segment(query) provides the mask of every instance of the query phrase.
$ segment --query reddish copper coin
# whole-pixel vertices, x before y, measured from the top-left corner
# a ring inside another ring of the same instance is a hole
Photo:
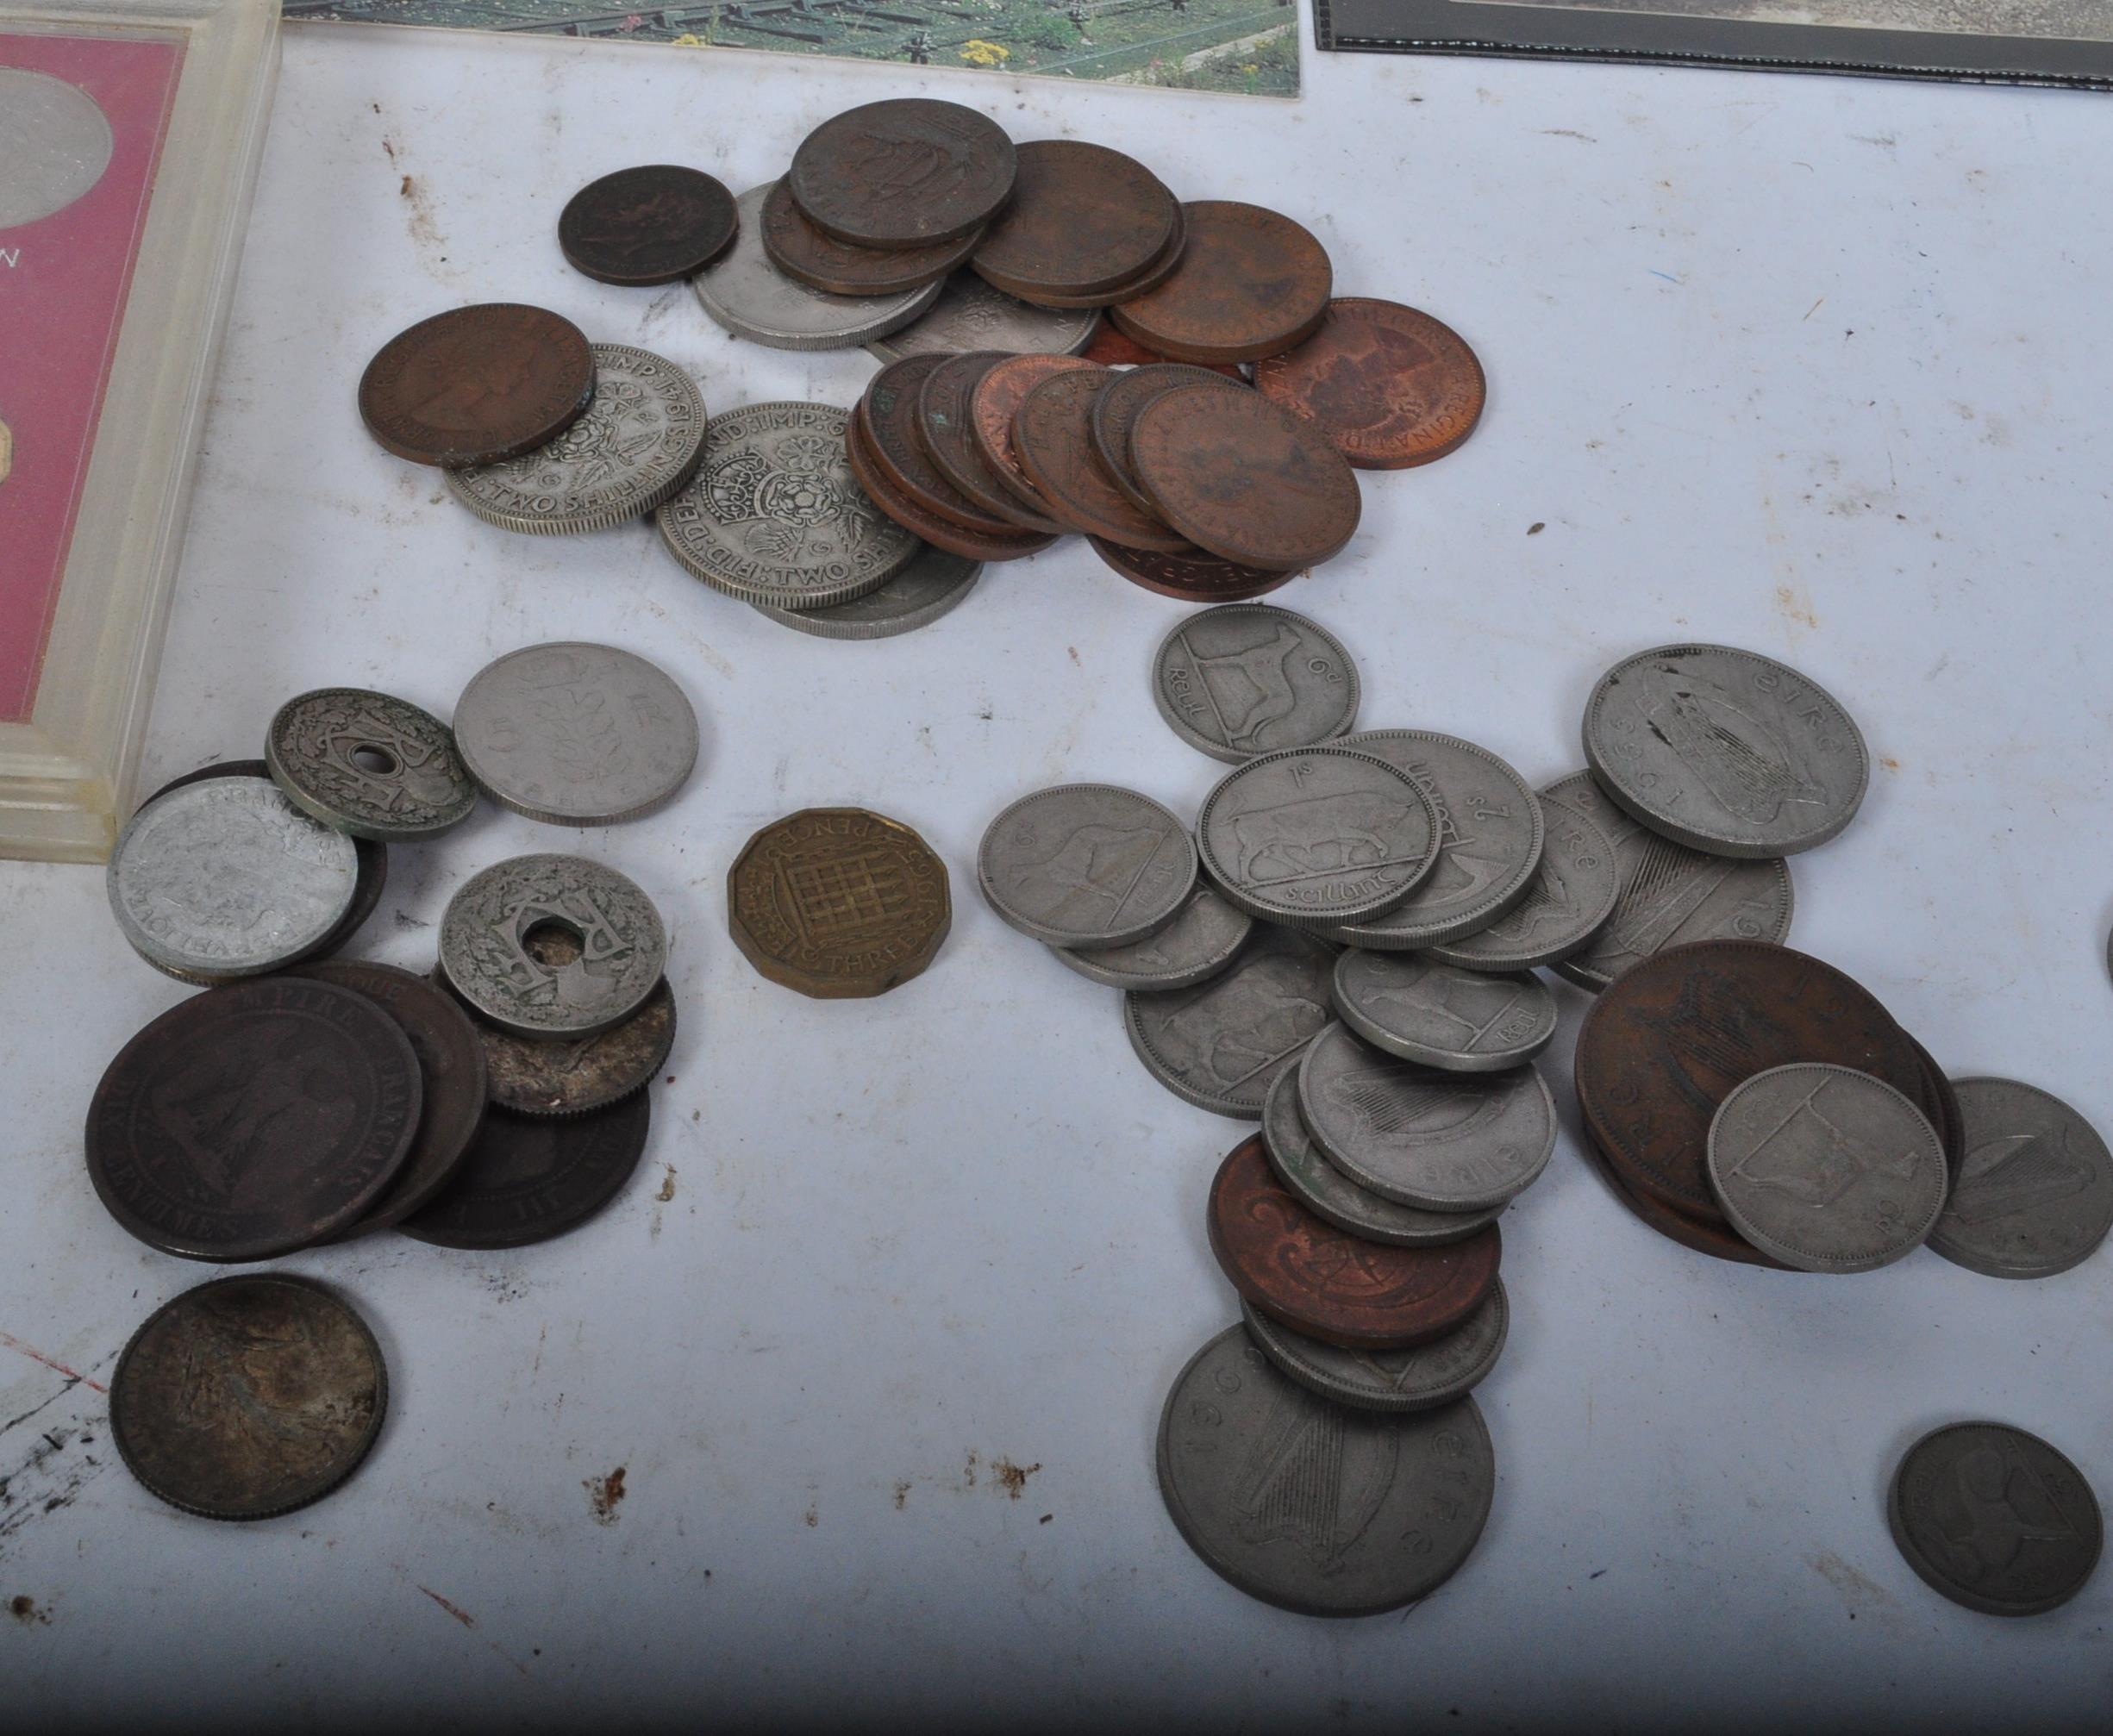
[[[1091,431],[1096,452],[1122,493],[1135,505],[1149,513],[1153,509],[1130,468],[1129,443],[1134,423],[1147,404],[1164,392],[1185,384],[1210,384],[1227,390],[1244,390],[1213,371],[1186,364],[1160,363],[1135,367],[1115,376],[1093,403]]]
[[[994,562],[1021,559],[1048,546],[1056,539],[1026,532],[985,537],[931,513],[897,489],[874,460],[859,422],[854,417],[847,428],[846,455],[853,475],[878,509],[891,520],[936,547],[972,560]]]
[[[1732,1262],[1778,1270],[1791,1270],[1747,1242],[1727,1225],[1709,1225],[1695,1220],[1628,1187],[1588,1133],[1585,1144],[1595,1168],[1617,1201],[1641,1221],[1669,1240],[1694,1252]]]
[[[994,288],[1034,303],[1053,295],[1070,302],[1119,288],[1139,277],[1157,261],[1176,234],[1181,209],[1170,191],[1144,165],[1120,152],[1078,141],[1038,141],[1019,146],[1013,202],[986,231],[970,263]]]
[[[991,367],[977,383],[970,397],[970,434],[992,475],[1018,502],[1040,518],[1062,526],[1063,521],[1052,504],[1039,493],[1022,467],[1013,444],[1013,421],[1022,403],[1034,388],[1059,373],[1083,370],[1102,371],[1081,358],[1042,354],[1025,354],[1010,357]]]
[[[1347,1233],[1319,1217],[1278,1182],[1259,1134],[1249,1138],[1226,1157],[1210,1188],[1207,1221],[1210,1246],[1222,1270],[1240,1296],[1257,1310],[1297,1331],[1347,1349],[1402,1349],[1435,1339],[1458,1327],[1488,1296],[1497,1277],[1502,1241],[1496,1224],[1461,1241],[1435,1246],[1407,1246],[1370,1242]]]
[[[1588,1014],[1578,1040],[1574,1074],[1581,1109],[1608,1164],[1628,1188],[1714,1227],[1725,1225],[1707,1172],[1707,1134],[1716,1110],[1735,1087],[1760,1071],[1794,1063],[1829,1063],[1872,1075],[1919,1104],[1929,1087],[1913,1045],[1876,998],[1845,974],[1809,955],[1769,943],[1728,940],[1699,942],[1667,949],[1633,966],[1604,992]]]
[[[1332,265],[1317,240],[1300,224],[1274,211],[1238,202],[1198,202],[1185,206],[1185,246],[1176,267],[1159,286],[1115,304],[1110,315],[1120,329],[1141,344],[1172,359],[1208,363],[1256,360],[1292,348],[1316,330],[1325,315],[1332,290]]]
[[[1255,388],[1265,396],[1322,428],[1355,467],[1399,470],[1428,463],[1453,451],[1467,439],[1482,415],[1486,398],[1485,376],[1473,351],[1449,328],[1421,311],[1389,301],[1350,297],[1332,300],[1318,330],[1294,350],[1255,364]]]
[[[1113,324],[1103,320],[1084,350],[1079,353],[1083,359],[1116,367],[1131,367],[1166,363],[1167,358],[1145,347],[1115,328]],[[1209,371],[1239,383],[1246,384],[1246,377],[1240,365],[1231,364],[1207,365]]]
[[[969,257],[984,233],[977,229],[959,239],[908,249],[891,250],[856,247],[834,240],[808,221],[794,202],[786,183],[780,179],[763,203],[760,228],[764,249],[771,262],[789,278],[828,293],[855,297],[878,297],[910,292],[948,274]]]
[[[1210,553],[1245,565],[1280,571],[1311,566],[1338,553],[1355,532],[1361,515],[1361,495],[1355,474],[1326,437],[1254,393],[1209,384],[1178,387],[1148,402],[1134,423],[1129,447],[1133,477],[1171,528]]]
[[[493,463],[524,454],[550,442],[578,420],[593,399],[597,374],[591,350],[578,328],[555,314],[529,305],[499,303],[465,307],[419,322],[388,342],[369,364],[358,389],[359,411],[371,434],[387,452],[409,461],[451,469]]]
[[[984,227],[1005,206],[1013,191],[1016,171],[1016,149],[1001,128],[981,114],[956,103],[919,98],[897,98],[866,103],[839,114],[811,132],[795,153],[786,180],[793,197],[810,222],[829,236],[853,245],[882,249],[917,247],[962,237]]]
[[[1955,1087],[1920,1041],[1909,1033],[1908,1041],[1914,1049],[1924,1078],[1924,1091],[1916,1100],[1939,1135],[1946,1154],[1948,1173],[1955,1184],[1966,1155],[1962,1108]]]
[[[1186,603],[1205,604],[1246,601],[1278,589],[1297,575],[1294,572],[1262,571],[1203,554],[1165,554],[1128,548],[1095,536],[1087,540],[1108,567],[1146,590]]]
[[[737,203],[728,188],[710,174],[681,165],[652,165],[622,170],[597,179],[575,195],[560,215],[560,247],[573,268],[601,282],[624,286],[646,286],[673,282],[695,275],[721,256],[735,239],[739,222]]]
[[[1060,521],[1083,534],[1103,536],[1126,546],[1175,553],[1191,552],[1194,545],[1127,498],[1098,457],[1091,436],[1092,405],[1110,377],[1105,370],[1088,369],[1063,372],[1041,382],[1024,398],[1013,421],[1013,451],[1024,471]]]
[[[923,383],[947,359],[935,354],[910,356],[884,367],[869,385],[855,413],[865,451],[899,494],[904,495],[922,509],[978,535],[1003,539],[1019,535],[1019,528],[1008,519],[984,511],[953,486],[934,465],[921,440],[916,425],[919,394]]]
[[[919,437],[928,455],[943,477],[980,509],[1018,528],[1053,535],[1064,534],[1064,528],[1051,518],[1028,509],[1002,481],[974,437],[972,403],[973,390],[991,368],[1009,359],[1010,352],[979,352],[941,358],[941,365],[927,377],[918,393],[917,415]]]

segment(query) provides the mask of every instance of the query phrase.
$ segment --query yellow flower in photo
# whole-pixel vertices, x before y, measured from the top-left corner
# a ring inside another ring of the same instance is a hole
[[[672,39],[671,46],[687,47],[697,47],[707,46],[702,38],[693,33],[685,33]]]
[[[1010,50],[1001,45],[981,39],[972,39],[960,48],[960,58],[969,64],[985,68],[997,67],[1010,59]]]

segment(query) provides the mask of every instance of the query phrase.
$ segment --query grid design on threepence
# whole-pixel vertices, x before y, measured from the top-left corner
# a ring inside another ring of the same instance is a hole
[[[790,864],[785,871],[792,917],[806,945],[842,945],[898,923],[910,910],[915,896],[897,859],[889,852],[869,849],[810,862]]]

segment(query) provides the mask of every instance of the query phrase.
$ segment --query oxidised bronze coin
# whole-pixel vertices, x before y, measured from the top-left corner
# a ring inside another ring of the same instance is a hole
[[[1227,1156],[1211,1185],[1208,1211],[1209,1241],[1219,1265],[1243,1300],[1268,1317],[1328,1343],[1352,1349],[1397,1349],[1428,1341],[1457,1327],[1480,1305],[1496,1283],[1501,1254],[1501,1235],[1495,1223],[1464,1240],[1437,1246],[1411,1246],[1371,1242],[1347,1233],[1319,1217],[1277,1179],[1260,1135],[1249,1138]]]
[[[401,1027],[369,1000],[332,984],[277,975],[206,991],[166,1011],[134,1037],[106,1070],[91,1103],[84,1135],[92,1185],[122,1227],[148,1245],[183,1258],[230,1262],[272,1258],[338,1236],[368,1213],[403,1165],[417,1132],[423,1097],[416,1056]]]
[[[1134,478],[1171,528],[1208,552],[1247,565],[1282,571],[1313,565],[1338,552],[1355,533],[1361,514],[1361,493],[1354,473],[1329,441],[1310,424],[1300,422],[1256,393],[1230,391],[1216,384],[1181,386],[1148,402],[1135,422],[1129,444]]]
[[[1167,280],[1182,264],[1187,247],[1185,209],[1177,204],[1172,233],[1159,255],[1137,276],[1110,290],[1091,297],[1070,299],[1045,298],[1045,305],[1061,308],[1104,308],[1143,296]]]
[[[1645,1225],[1684,1247],[1714,1258],[1776,1270],[1791,1270],[1747,1241],[1727,1224],[1709,1224],[1688,1216],[1628,1186],[1587,1129],[1585,1143],[1592,1164],[1616,1200]]]
[[[635,1171],[645,1148],[650,1121],[650,1093],[639,1090],[612,1107],[575,1116],[519,1116],[495,1108],[453,1183],[423,1210],[397,1226],[403,1233],[432,1245],[472,1250],[513,1248],[553,1239],[586,1222],[610,1202]]]
[[[971,406],[974,390],[993,366],[1010,359],[1009,353],[978,352],[944,358],[941,365],[927,377],[918,393],[917,423],[921,442],[935,466],[960,492],[984,511],[1017,528],[1053,535],[1064,531],[1054,520],[1030,509],[1004,484],[975,439]]]
[[[681,165],[657,165],[628,168],[602,177],[576,193],[562,211],[558,227],[560,249],[573,268],[600,282],[622,286],[647,286],[674,282],[693,276],[717,259],[733,243],[738,229],[738,207],[729,190],[710,174]]]
[[[409,461],[452,469],[496,463],[543,447],[579,419],[593,400],[597,372],[588,341],[572,322],[540,308],[497,303],[461,308],[419,322],[387,343],[369,365],[359,386],[359,408],[370,433],[384,449]]]
[[[1255,390],[1322,430],[1354,467],[1398,470],[1429,463],[1455,450],[1475,428],[1486,402],[1486,379],[1474,352],[1448,327],[1416,309],[1384,300],[1348,297],[1332,300],[1319,330],[1294,350],[1255,364]]]
[[[1052,503],[1042,497],[1022,468],[1013,441],[1012,427],[1019,407],[1031,390],[1059,373],[1085,370],[1104,372],[1080,358],[1045,354],[1022,354],[996,363],[976,382],[970,398],[970,434],[990,471],[1022,505],[1042,520],[1063,526]]]
[[[910,248],[889,250],[854,246],[835,240],[807,220],[793,199],[786,181],[778,181],[763,203],[761,232],[764,250],[773,265],[796,281],[830,294],[854,297],[878,297],[910,293],[947,275],[964,262],[983,238],[980,228],[954,240]]]
[[[885,816],[855,809],[809,809],[777,821],[753,834],[728,871],[728,919],[735,943],[760,975],[813,998],[876,997],[921,974],[929,965],[951,927],[951,901],[946,865],[913,829]]]
[[[920,394],[924,383],[948,359],[938,354],[912,355],[883,367],[861,397],[856,414],[866,454],[899,492],[909,496],[918,506],[972,532],[1000,538],[1017,535],[1021,528],[1009,519],[984,510],[956,488],[934,464],[917,428]]]
[[[1104,320],[1080,354],[1083,359],[1114,367],[1133,367],[1166,363],[1168,359],[1156,352],[1147,349]],[[1233,364],[1204,365],[1210,371],[1237,383],[1246,384],[1245,377],[1240,365]]]
[[[1325,315],[1332,290],[1332,268],[1324,248],[1304,227],[1275,211],[1239,202],[1194,202],[1183,207],[1187,241],[1176,270],[1156,288],[1116,304],[1109,315],[1119,328],[1142,346],[1172,359],[1210,364],[1255,360],[1291,349],[1313,333]]]
[[[1207,604],[1242,601],[1266,594],[1290,582],[1296,572],[1264,571],[1201,553],[1170,554],[1131,549],[1095,536],[1087,540],[1108,567],[1144,589],[1184,602]]]
[[[1187,384],[1213,384],[1229,390],[1241,389],[1210,370],[1186,364],[1160,363],[1136,367],[1114,374],[1094,403],[1091,415],[1091,433],[1096,453],[1122,494],[1140,509],[1153,513],[1150,501],[1135,478],[1130,465],[1129,440],[1136,420],[1147,405],[1162,393]]]
[[[930,511],[894,485],[875,460],[860,422],[854,416],[846,430],[846,456],[852,474],[875,507],[893,522],[931,545],[968,559],[994,562],[1021,559],[1047,547],[1055,539],[1031,533],[1009,531],[1002,535],[989,535],[967,529]]]
[[[488,1072],[490,1101],[498,1108],[521,1115],[567,1116],[603,1109],[643,1089],[666,1063],[672,1047],[677,1025],[676,1004],[665,978],[637,1013],[610,1029],[584,1039],[552,1040],[523,1038],[488,1025],[477,1025]]]
[[[846,110],[814,129],[796,151],[785,181],[803,215],[826,234],[853,245],[878,248],[907,248],[946,241],[978,230],[1002,209],[1013,193],[1017,157],[1011,141],[992,120],[961,105],[920,97],[877,101]]]
[[[194,1288],[161,1307],[140,1327],[121,1355],[109,1388],[112,1439],[127,1468],[152,1495],[189,1514],[225,1521],[258,1520],[284,1514],[319,1500],[345,1481],[366,1458],[379,1433],[388,1399],[386,1370],[378,1345],[360,1315],[324,1288],[304,1278],[273,1274],[224,1278]]]
[[[1012,203],[985,233],[970,263],[994,288],[1033,303],[1053,296],[1072,305],[1135,280],[1158,259],[1175,234],[1180,207],[1157,176],[1133,158],[1100,146],[1077,141],[1037,141],[1020,146]]]
[[[1064,372],[1043,381],[1026,396],[1013,420],[1013,449],[1020,466],[1061,522],[1083,534],[1101,536],[1123,546],[1172,553],[1192,553],[1195,546],[1152,514],[1135,505],[1116,484],[1096,451],[1091,429],[1094,403],[1112,376],[1106,370],[1085,369]]]

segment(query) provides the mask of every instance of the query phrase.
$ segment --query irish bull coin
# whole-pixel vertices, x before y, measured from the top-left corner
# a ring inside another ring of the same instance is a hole
[[[509,1249],[552,1239],[583,1225],[610,1202],[637,1168],[650,1128],[650,1094],[641,1090],[608,1108],[567,1117],[525,1117],[495,1109],[453,1183],[419,1214],[398,1225],[403,1233],[433,1245],[473,1250]]]
[[[1121,946],[1078,952],[1056,946],[1050,950],[1073,971],[1105,986],[1146,992],[1172,990],[1204,982],[1229,966],[1253,930],[1253,919],[1225,901],[1208,886],[1199,886],[1173,921],[1146,939]]]
[[[560,247],[573,268],[601,282],[626,286],[647,286],[671,283],[692,276],[722,254],[734,241],[738,226],[737,203],[729,191],[716,178],[682,165],[649,165],[621,170],[598,178],[573,196],[560,215]]]
[[[1430,1409],[1461,1399],[1494,1368],[1509,1334],[1508,1300],[1500,1277],[1481,1305],[1453,1331],[1421,1345],[1394,1350],[1346,1350],[1292,1330],[1243,1302],[1241,1318],[1249,1334],[1280,1371],[1321,1396],[1361,1410],[1405,1413]]]
[[[1152,695],[1162,715],[1182,740],[1216,759],[1236,765],[1276,749],[1316,746],[1340,737],[1353,726],[1360,703],[1360,685],[1354,663],[1338,640],[1306,617],[1268,604],[1222,606],[1189,616],[1162,641],[1155,658]]]
[[[540,308],[501,303],[457,309],[422,322],[391,340],[372,360],[359,385],[359,407],[368,430],[380,446],[399,458],[445,469],[497,463],[541,447],[560,435],[585,412],[594,395],[596,365],[586,338],[572,322]]]
[[[664,978],[640,1009],[616,1026],[590,1037],[558,1040],[522,1038],[482,1023],[475,1027],[483,1046],[491,1103],[497,1108],[523,1115],[573,1116],[604,1108],[643,1089],[666,1062],[676,1035],[677,1016],[674,996]]]
[[[1197,850],[1186,827],[1164,806],[1135,792],[1099,784],[1059,786],[1023,797],[1003,810],[986,830],[978,850],[978,880],[986,898],[1000,918],[1023,934],[1053,946],[1085,950],[1126,945],[1156,933],[1178,914],[1196,886]]]
[[[959,354],[974,353],[1077,354],[1092,340],[1101,322],[1097,309],[1060,310],[1031,306],[992,287],[966,269],[947,278],[929,306],[907,326],[866,343],[868,352],[885,363],[922,353]]]
[[[1342,297],[1333,300],[1319,328],[1297,348],[1255,364],[1256,390],[1322,428],[1354,467],[1397,470],[1430,463],[1464,443],[1481,416],[1486,397],[1485,376],[1473,352],[1456,333],[1429,315],[1393,302]]]
[[[927,546],[910,563],[876,590],[844,603],[816,609],[789,610],[766,604],[753,605],[762,614],[782,625],[818,638],[848,640],[867,640],[895,637],[934,623],[965,601],[983,571],[982,563]]]
[[[1423,954],[1379,953],[1351,948],[1339,959],[1334,976],[1335,1006],[1344,1021],[1364,1040],[1391,1054],[1451,1072],[1491,1072],[1524,1064],[1544,1048],[1555,1033],[1555,997],[1538,978],[1528,972],[1491,974],[1447,965]]]
[[[303,810],[340,832],[382,841],[415,841],[435,837],[462,823],[474,809],[478,793],[447,726],[420,707],[387,695],[358,689],[337,688],[313,690],[286,702],[272,718],[266,735],[266,760],[275,784]]]
[[[2113,1225],[2113,1155],[2093,1127],[2070,1106],[2042,1090],[2010,1080],[1979,1077],[1956,1082],[1964,1154],[1942,1214],[1929,1238],[1929,1246],[1950,1261],[1988,1276],[2011,1278],[2042,1278],[2072,1268],[2095,1251]]]
[[[923,98],[895,98],[862,104],[834,116],[809,134],[795,153],[786,182],[802,212],[822,232],[851,245],[886,249],[941,242],[980,229],[1004,208],[1013,191],[1017,166],[1015,146],[997,122],[963,105]]]
[[[1615,843],[1598,822],[1579,808],[1559,801],[1554,788],[1538,792],[1545,833],[1542,859],[1523,898],[1504,916],[1481,931],[1428,949],[1430,958],[1474,971],[1515,971],[1555,964],[1590,947],[1613,917],[1620,890],[1619,867]]]

